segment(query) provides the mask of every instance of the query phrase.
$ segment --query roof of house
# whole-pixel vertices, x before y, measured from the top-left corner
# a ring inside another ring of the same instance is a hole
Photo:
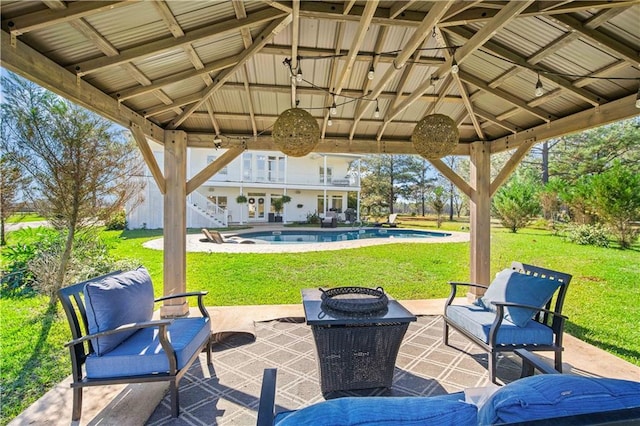
[[[459,130],[460,143],[456,153],[468,153],[469,142],[490,141],[493,152],[637,115],[636,100],[640,78],[640,1],[615,1],[291,1],[1,1],[2,65],[127,127],[139,126],[147,136],[161,141],[160,131],[185,130],[190,146],[241,143],[251,147],[273,149],[271,130],[280,113],[296,105],[312,114],[318,121],[322,138],[315,151],[351,153],[384,152],[415,153],[410,139],[415,125],[424,116],[437,113],[452,117]],[[540,97],[535,94],[538,80],[542,87]],[[460,69],[456,75],[451,71],[455,61]]]

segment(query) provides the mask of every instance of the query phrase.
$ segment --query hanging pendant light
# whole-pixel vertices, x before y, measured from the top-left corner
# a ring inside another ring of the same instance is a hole
[[[411,136],[411,140],[417,152],[423,157],[427,159],[436,159],[444,157],[453,153],[459,141],[459,131],[453,119],[447,116],[440,114],[427,115],[417,123]]]
[[[316,119],[308,112],[299,108],[291,108],[280,114],[273,127],[272,136],[276,145],[285,154],[294,157],[301,157],[306,155],[311,152],[318,142],[320,135],[320,130]]]

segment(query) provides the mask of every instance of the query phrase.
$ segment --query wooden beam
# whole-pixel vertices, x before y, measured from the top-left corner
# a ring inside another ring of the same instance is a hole
[[[341,50],[340,47],[342,45],[346,24],[340,21],[337,25],[337,33],[335,45],[335,55],[331,61],[329,77],[327,84],[328,89],[325,98],[325,105],[329,106],[332,105],[333,98],[330,94],[337,85],[339,59],[338,55]],[[321,130],[321,139],[325,138],[329,120],[330,118],[330,110],[328,107],[327,110],[324,114],[322,127]],[[298,93],[302,93],[303,88],[299,88]]]
[[[473,194],[473,188],[461,177],[454,171],[445,163],[440,159],[429,159],[428,161],[446,178],[450,181],[459,189],[466,195],[471,198]]]
[[[188,32],[184,37],[176,38],[173,37],[160,39],[128,49],[121,51],[119,55],[112,57],[102,57],[83,61],[67,67],[67,69],[81,76],[126,62],[139,60],[181,48],[185,45],[209,38],[234,33],[244,27],[250,27],[269,22],[280,18],[285,14],[271,9],[254,12],[250,17],[241,22],[234,20],[228,20]]]
[[[463,83],[457,75],[454,75],[454,80],[458,86],[458,90],[461,95],[466,109],[468,113],[473,125],[476,133],[481,141],[486,139],[479,122],[478,121],[472,104],[468,97],[468,95]]]
[[[554,74],[554,70],[538,64],[534,67],[543,71],[549,71],[549,73],[541,72],[541,77],[552,82],[578,97],[595,106],[608,101],[587,90],[573,86],[572,82],[563,77]],[[512,50],[497,42],[489,41],[482,47],[492,52],[507,59],[516,65],[533,72],[534,65],[528,63],[526,59]],[[447,30],[459,36],[467,38],[471,38],[476,35],[467,29],[458,27],[454,28],[447,28]]]
[[[638,115],[639,111],[635,106],[636,95],[634,94],[608,103],[596,108],[591,108],[553,121],[548,124],[543,124],[518,133],[493,140],[490,145],[492,153],[496,153],[515,148],[532,139],[537,143],[543,142],[548,139],[554,138],[633,117]]]
[[[605,48],[616,56],[627,61],[637,68],[640,64],[640,57],[637,50],[620,42],[605,34],[594,29],[588,28],[584,23],[573,17],[568,15],[556,15],[552,18],[558,22],[567,26],[577,31],[584,37],[595,43],[600,47]]]
[[[470,282],[487,285],[491,282],[490,275],[491,220],[490,209],[491,204],[490,193],[491,159],[489,143],[485,142],[476,142],[470,145],[470,167],[471,185],[473,192],[470,198]],[[484,293],[480,288],[470,288],[467,294],[468,299],[476,299]]]
[[[486,120],[507,130],[515,134],[518,130],[518,127],[511,124],[503,120],[499,120],[497,117],[490,113],[477,107],[474,107],[474,114]]]
[[[208,87],[199,94],[200,99],[191,105],[179,116],[170,122],[167,129],[175,129],[185,120],[198,108],[203,104],[205,100],[218,90],[237,70],[277,34],[289,25],[291,21],[291,14],[285,17],[272,23],[258,36],[257,40],[250,48],[245,50],[240,56],[239,60],[233,67],[222,72],[216,79],[216,83]]]
[[[353,37],[349,52],[349,53],[345,59],[345,63],[343,67],[341,76],[338,80],[338,84],[334,91],[334,94],[339,95],[350,77],[354,62],[366,35],[372,18],[376,10],[378,4],[378,0],[371,0],[366,2],[365,8],[356,32]]]
[[[146,164],[150,171],[162,195],[166,193],[166,183],[162,172],[150,147],[145,135],[140,127],[133,123],[129,128]]]
[[[255,117],[254,107],[249,84],[249,75],[246,62],[241,68],[242,77],[247,105],[249,112],[250,121],[252,126],[253,134],[256,137],[258,132]],[[247,18],[246,10],[242,1],[238,0],[234,0],[232,3],[238,20],[242,20]],[[241,35],[245,49],[248,49],[254,43],[250,32],[247,28],[241,28]]]
[[[164,148],[164,165],[166,180],[166,191],[164,198],[163,233],[164,237],[163,264],[163,276],[164,280],[163,291],[164,296],[186,292],[186,189],[187,153],[187,136],[185,132],[179,131],[167,131],[165,135]],[[189,310],[188,302],[184,297],[165,301],[159,312],[162,317],[178,317],[186,315]]]
[[[185,34],[175,17],[168,6],[165,1],[156,0],[152,2],[152,4],[164,22],[168,29],[175,38],[179,38],[184,36]]]
[[[186,193],[187,195],[191,193],[230,163],[242,153],[245,149],[242,147],[230,147],[227,151],[214,161],[208,165],[186,183]]]
[[[8,29],[13,35],[21,35],[31,31],[40,30],[55,25],[75,20],[117,8],[130,5],[130,1],[79,1],[68,4],[66,8],[57,8],[54,10],[44,10],[6,19],[2,21],[2,29]]]
[[[536,142],[532,139],[521,144],[511,156],[491,183],[490,190],[490,197],[493,197],[497,191],[507,180],[515,170],[522,160],[530,150],[535,143]]]
[[[409,8],[416,0],[404,0],[402,1],[395,1],[393,5],[390,7],[389,12],[389,18],[393,19],[400,15],[403,12]]]
[[[500,89],[490,89],[487,84],[479,78],[467,73],[460,71],[459,74],[460,79],[492,94],[493,95],[502,99],[521,109],[526,111],[535,116],[547,122],[556,118],[554,116],[538,108],[529,107],[525,101],[512,94]]]
[[[49,90],[114,122],[128,128],[133,123],[139,125],[150,139],[160,143],[164,143],[164,130],[102,92],[85,81],[77,79],[74,75],[19,40],[16,40],[15,47],[11,46],[11,38],[8,33],[3,33],[1,37],[0,64],[11,71],[24,77]]]
[[[389,67],[370,94],[370,99],[376,99],[383,90],[386,85],[391,81],[397,71],[403,67],[406,62],[421,44],[446,11],[451,6],[452,1],[435,2],[430,10],[418,27],[414,32],[408,42],[404,44],[402,51],[399,53],[393,63],[393,67]],[[353,123],[350,130],[350,139],[353,139],[358,123],[362,118],[369,106],[368,103],[360,103],[360,109],[356,111]]]

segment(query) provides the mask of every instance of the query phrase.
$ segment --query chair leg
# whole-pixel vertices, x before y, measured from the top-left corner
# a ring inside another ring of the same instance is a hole
[[[81,417],[82,403],[82,395],[83,389],[79,387],[73,389],[73,400],[72,417],[72,421],[79,421]]]
[[[446,321],[444,322],[443,335],[443,341],[444,345],[449,345],[449,327]]]
[[[497,352],[496,352],[491,351],[488,355],[488,368],[490,383],[494,383],[497,384],[496,381],[496,372],[497,356]]]
[[[555,368],[558,372],[562,373],[562,351],[558,350],[559,351],[555,351]]]
[[[207,351],[206,349],[207,355],[207,363],[208,365],[212,365],[212,358],[211,354],[213,342],[213,338],[211,337],[208,342],[207,345]]]
[[[177,418],[179,415],[179,399],[178,384],[175,379],[170,381],[171,406],[171,414],[173,418]]]

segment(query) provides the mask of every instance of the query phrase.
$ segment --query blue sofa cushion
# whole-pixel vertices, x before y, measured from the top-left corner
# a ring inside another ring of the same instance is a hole
[[[158,328],[145,328],[138,331],[104,356],[98,356],[94,354],[86,358],[86,376],[91,379],[121,377],[158,373],[165,373],[169,371],[168,359],[160,343],[158,336]],[[182,369],[200,346],[209,339],[211,330],[209,318],[176,318],[168,328],[167,334],[177,357],[177,368]]]
[[[108,276],[101,280],[88,282],[84,289],[85,302],[89,332],[91,334],[114,329],[125,324],[148,321],[153,317],[154,299],[153,287],[150,276],[145,268],[141,267],[135,270],[124,272]],[[98,338],[92,340],[94,351],[99,355],[103,355],[112,350],[136,331],[128,331]]]
[[[543,307],[551,298],[561,283],[559,281],[536,277],[520,273],[510,269],[505,269],[499,273],[490,285],[483,297],[476,302],[478,305],[495,312],[497,308],[490,302],[509,302],[523,304],[538,307]],[[506,307],[504,312],[504,317],[519,327],[525,327],[536,312],[530,309]]]
[[[556,374],[558,375],[538,375],[518,380],[507,385],[498,390],[482,407],[478,413],[478,425],[489,425],[500,423],[521,422],[534,420],[636,407],[640,406],[640,383],[616,379],[583,377],[579,376]]]
[[[476,425],[477,409],[475,405],[464,403],[464,394],[457,394],[454,400],[450,395],[431,397],[348,397],[324,401],[296,411],[279,413],[274,420],[274,426],[363,426],[368,425],[391,426],[395,425],[412,426],[422,426],[427,424],[450,425],[454,426]]]
[[[491,326],[495,318],[496,314],[482,307],[474,305],[451,305],[446,308],[447,318],[482,341],[488,343]],[[526,344],[549,345],[553,344],[553,332],[551,328],[539,323],[535,321],[529,321],[525,327],[519,327],[515,325],[507,319],[503,319],[502,323],[497,334],[496,344],[502,345],[519,344]]]

